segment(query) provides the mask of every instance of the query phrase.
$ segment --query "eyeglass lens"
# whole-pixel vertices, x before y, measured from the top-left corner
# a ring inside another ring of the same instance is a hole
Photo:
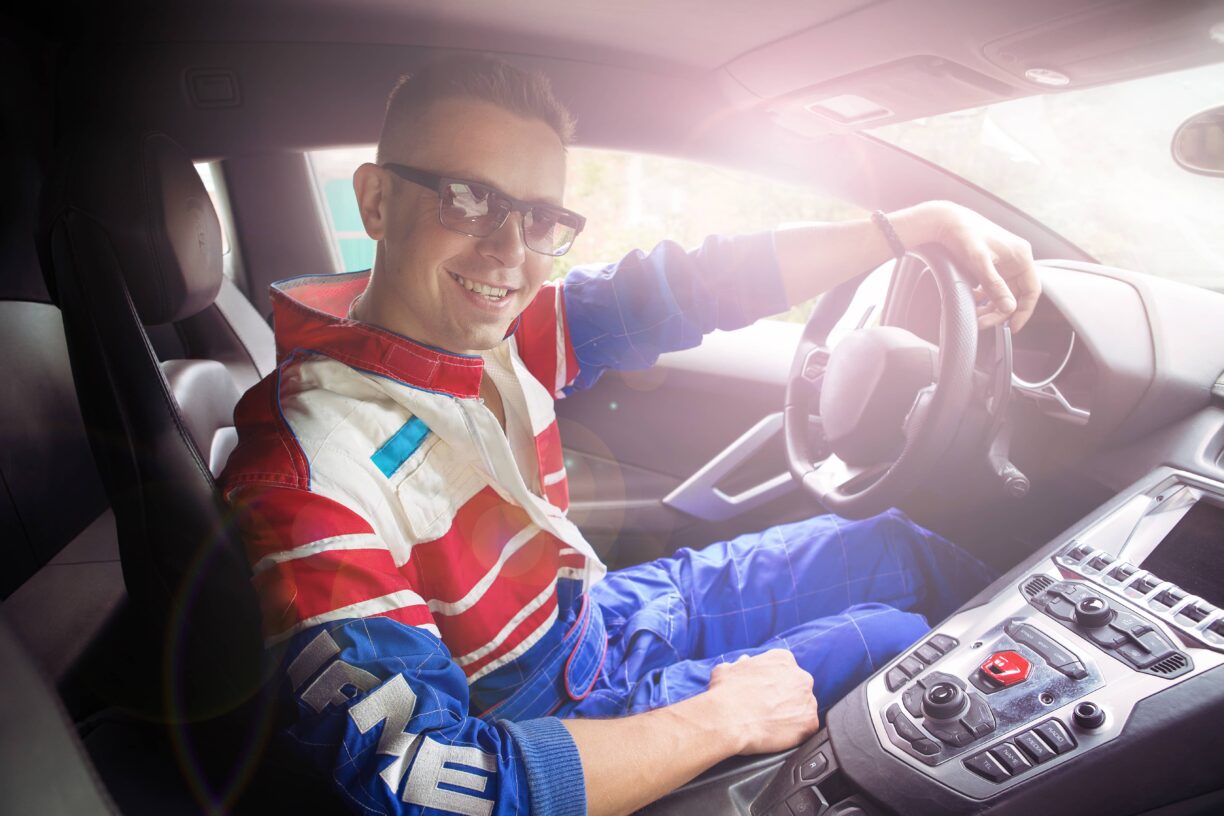
[[[478,238],[490,235],[502,226],[511,209],[510,203],[493,191],[480,187],[459,182],[444,184],[440,201],[440,219],[444,226]],[[522,232],[524,243],[534,251],[549,255],[560,255],[567,251],[577,235],[576,224],[566,222],[566,214],[545,206],[536,206],[528,209],[522,220]]]

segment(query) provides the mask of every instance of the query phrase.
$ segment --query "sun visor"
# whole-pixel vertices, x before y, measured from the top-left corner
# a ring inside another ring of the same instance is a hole
[[[935,56],[913,56],[858,72],[769,102],[765,107],[778,124],[804,136],[815,137],[830,133],[875,126],[892,121],[903,121],[948,110],[987,104],[1009,98],[1016,92],[1009,86],[963,66]]]

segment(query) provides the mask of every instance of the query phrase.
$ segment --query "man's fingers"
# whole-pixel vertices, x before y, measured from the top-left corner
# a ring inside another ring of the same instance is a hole
[[[1031,316],[1039,300],[1041,288],[1034,261],[1026,244],[1026,250],[1015,263],[1017,273],[1009,278],[1011,287],[1017,297],[1017,307],[1012,319],[1012,331],[1020,331]]]
[[[1006,319],[1016,309],[1017,303],[1007,283],[999,273],[995,266],[993,253],[982,243],[970,250],[970,261],[974,268],[974,274],[994,309]]]

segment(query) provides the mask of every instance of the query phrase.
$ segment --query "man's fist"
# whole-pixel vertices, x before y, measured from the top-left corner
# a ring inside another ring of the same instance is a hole
[[[798,666],[791,652],[780,648],[755,656],[741,656],[736,662],[719,664],[712,671],[708,694],[717,701],[721,713],[720,722],[738,738],[739,754],[770,753],[792,748],[817,731],[820,725],[817,701],[812,693],[813,677]]]

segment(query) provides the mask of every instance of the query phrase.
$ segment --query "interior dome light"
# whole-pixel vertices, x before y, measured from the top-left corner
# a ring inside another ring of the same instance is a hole
[[[1062,87],[1070,84],[1070,78],[1066,75],[1056,70],[1041,68],[1031,68],[1025,71],[1025,78],[1034,83],[1050,87]]]

